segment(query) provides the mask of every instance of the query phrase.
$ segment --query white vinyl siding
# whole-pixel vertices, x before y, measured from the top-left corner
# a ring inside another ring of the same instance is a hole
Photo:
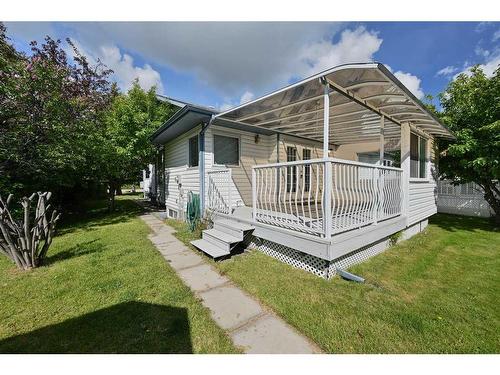
[[[185,212],[187,199],[187,192],[192,191],[199,194],[199,172],[198,167],[189,168],[189,139],[198,134],[201,128],[199,126],[194,129],[181,135],[175,139],[165,144],[165,204],[167,208],[167,213],[169,208],[178,211],[180,217]],[[181,184],[183,193],[181,196],[178,184]]]
[[[252,166],[259,164],[266,164],[276,162],[272,158],[273,150],[275,147],[275,137],[260,134],[258,136],[254,133],[221,127],[214,125],[208,128],[205,136],[206,148],[205,164],[206,170],[230,168],[232,172],[232,177],[233,181],[231,194],[233,207],[240,205],[251,206],[252,200],[252,190],[251,186],[252,180]],[[214,158],[214,135],[219,135],[239,139],[239,165],[216,165]],[[208,181],[205,185],[208,186]]]
[[[409,210],[408,215],[409,225],[419,222],[437,213],[437,184],[431,171],[435,169],[433,161],[425,162],[425,175],[429,178],[420,180],[410,180],[409,191]],[[431,156],[432,159],[433,155],[432,140],[428,140],[426,143],[426,154]]]

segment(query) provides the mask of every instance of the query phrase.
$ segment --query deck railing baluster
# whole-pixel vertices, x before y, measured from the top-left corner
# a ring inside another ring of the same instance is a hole
[[[253,167],[252,176],[252,198],[254,219],[265,223],[323,237],[373,224],[400,215],[402,207],[402,170],[398,168],[384,167],[338,159],[329,158],[280,163]],[[212,194],[218,185],[216,180],[209,178],[209,202],[225,203],[217,200],[217,194]],[[308,167],[310,175],[317,174],[314,179],[310,176],[306,191],[305,173]],[[226,204],[221,209],[226,212],[232,208]],[[229,182],[228,191],[232,187]]]

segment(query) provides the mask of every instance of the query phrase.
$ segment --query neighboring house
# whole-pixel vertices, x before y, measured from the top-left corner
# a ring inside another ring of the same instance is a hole
[[[450,181],[444,180],[440,180],[438,183],[438,191],[437,206],[438,212],[461,215],[468,216],[489,217],[494,216],[494,212],[488,203],[484,198],[484,192],[480,186],[471,182],[458,185],[453,185]]]
[[[241,243],[258,249],[285,262],[327,278],[335,274],[337,268],[345,268],[384,250],[399,231],[405,239],[425,228],[428,217],[436,213],[436,183],[434,175],[435,137],[454,137],[381,63],[367,63],[338,66],[250,102],[221,113],[209,108],[187,104],[169,119],[150,139],[158,148],[159,189],[169,217],[178,218],[185,212],[188,191],[200,194],[202,212],[212,217],[214,228],[203,231],[203,239],[193,242],[195,246],[215,258],[226,257]]]

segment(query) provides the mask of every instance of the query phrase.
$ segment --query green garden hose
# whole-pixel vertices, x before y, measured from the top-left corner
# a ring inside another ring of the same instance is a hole
[[[200,198],[199,194],[196,194],[190,191],[188,194],[188,198],[186,215],[191,232],[194,231],[200,219]]]

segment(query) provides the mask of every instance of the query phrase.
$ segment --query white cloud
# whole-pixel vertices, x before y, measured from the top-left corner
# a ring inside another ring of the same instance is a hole
[[[75,31],[75,37],[84,44],[96,48],[101,45],[114,45],[123,46],[141,56],[144,60],[167,67],[177,72],[193,75],[199,81],[213,88],[224,96],[235,97],[241,95],[243,89],[259,93],[287,84],[291,77],[297,77],[297,73],[303,65],[300,60],[300,52],[303,48],[319,40],[332,38],[341,27],[341,23],[302,23],[298,22],[272,23],[244,22],[229,23],[225,22],[141,22],[134,23],[117,22],[104,23],[76,23],[67,25]]]
[[[255,96],[252,92],[248,91],[245,91],[243,95],[241,96],[240,100],[240,104],[243,104],[252,100],[256,97]]]
[[[379,38],[376,32],[366,30],[364,27],[359,27],[353,30],[349,29],[344,30],[341,34],[339,42],[334,44],[328,40],[324,39],[319,42],[313,43],[303,48],[299,55],[303,66],[300,72],[300,76],[308,76],[329,68],[345,63],[364,62],[373,61],[373,55],[378,51],[383,40]]]
[[[392,72],[397,79],[402,82],[405,87],[414,95],[419,99],[422,99],[425,95],[421,86],[421,79],[414,75],[413,74],[400,71],[393,72],[392,68],[388,65],[384,65],[388,68],[388,70]]]
[[[254,99],[255,95],[251,92],[249,91],[245,91],[240,98],[239,102],[238,104],[232,103],[232,102],[228,100],[219,107],[220,112],[226,111],[236,106],[236,105],[240,105],[250,101]]]
[[[459,70],[460,69],[454,66],[447,66],[443,68],[436,73],[437,76],[449,76]]]
[[[113,45],[105,46],[101,46],[94,50],[88,49],[78,41],[72,40],[79,51],[87,57],[92,64],[96,64],[98,58],[108,68],[113,70],[112,78],[124,92],[131,88],[132,84],[135,79],[139,79],[139,85],[145,90],[149,90],[152,86],[156,86],[158,93],[163,94],[163,88],[160,73],[155,70],[148,64],[144,64],[142,67],[134,65],[134,59],[129,55],[121,52],[119,48]],[[66,49],[67,53],[72,55],[73,51],[68,46]]]
[[[136,67],[129,54],[112,48],[123,48],[158,66],[163,66],[182,74],[192,75],[198,81],[214,89],[223,97],[232,98],[240,97],[245,90],[260,95],[296,80],[343,63],[373,61],[374,55],[380,48],[382,41],[377,32],[361,27],[347,29],[334,39],[344,25],[340,23],[274,22],[270,23],[248,22],[225,23],[209,22],[82,22],[64,24],[65,32],[69,34],[89,51],[108,63],[110,68],[116,71],[117,78],[124,87],[132,75],[139,75],[142,84],[149,85],[157,79],[154,68],[147,65]],[[237,103],[234,98],[228,102]]]
[[[476,46],[475,50],[475,54],[481,57],[486,58],[490,55],[490,51],[488,50],[486,50],[479,46]]]
[[[487,54],[486,59],[483,64],[478,64],[483,71],[486,76],[489,77],[493,76],[494,72],[499,68],[500,62],[500,48],[492,53]],[[467,63],[462,71],[456,74],[453,79],[457,78],[461,73],[469,75],[471,74],[470,70],[474,65]]]
[[[478,23],[475,29],[475,32],[480,33],[484,32],[487,29],[493,24],[493,22],[485,21]]]
[[[158,93],[163,93],[163,87],[159,71],[154,70],[149,64],[144,64],[143,67],[134,65],[134,60],[129,54],[121,53],[120,49],[113,43],[104,43],[96,36],[95,43],[87,43],[77,38],[72,38],[72,40],[82,54],[83,53],[94,65],[98,58],[109,68],[114,71],[113,78],[124,92],[130,88],[134,79],[138,77],[140,86],[146,90],[156,85]],[[53,24],[49,22],[6,22],[8,36],[14,36],[27,42],[34,40],[41,42],[46,35],[49,35],[56,40],[59,37]],[[73,52],[69,46],[65,45],[64,47],[68,55],[72,56]],[[81,23],[82,27],[89,29],[93,28],[90,23]]]
[[[145,90],[149,90],[151,87],[156,86],[157,92],[161,94],[163,93],[163,88],[160,73],[155,70],[148,64],[144,64],[142,67],[134,65],[134,60],[130,55],[121,53],[118,47],[114,46],[102,46],[99,50],[102,62],[108,67],[114,71],[114,77],[120,88],[124,91],[128,90],[132,85],[133,80],[137,78],[139,81],[139,85]]]
[[[421,79],[414,75],[400,71],[398,71],[393,74],[410,90],[408,91],[412,92],[418,99],[422,99],[424,97],[424,93],[421,87]]]
[[[499,39],[500,39],[500,29],[498,30],[494,33],[492,37],[492,41],[495,42]]]

